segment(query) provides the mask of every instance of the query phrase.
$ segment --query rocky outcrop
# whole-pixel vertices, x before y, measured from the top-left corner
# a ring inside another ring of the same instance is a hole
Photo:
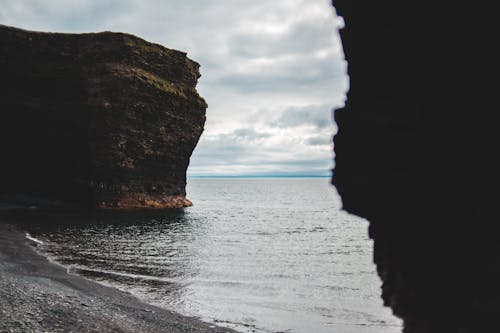
[[[500,131],[495,128],[494,113],[495,100],[490,78],[494,62],[493,42],[496,38],[486,13],[494,11],[489,6],[451,5],[428,1],[415,2],[398,0],[357,2],[344,0],[334,0],[333,4],[346,23],[341,35],[349,69],[351,87],[345,108],[334,113],[339,130],[335,138],[336,165],[333,180],[343,199],[344,209],[370,220],[369,234],[374,240],[374,260],[383,283],[382,294],[385,304],[404,320],[404,332],[413,333],[444,332],[484,332],[498,330],[496,321],[500,311],[500,244],[497,233],[500,178]]]
[[[185,53],[150,43],[131,35],[111,32],[83,34],[40,33],[0,26],[0,155],[0,200],[56,207],[76,207],[89,209],[158,208],[182,207],[192,204],[185,198],[186,172],[191,155],[203,130],[207,105],[194,88],[199,77],[199,65],[186,57]]]

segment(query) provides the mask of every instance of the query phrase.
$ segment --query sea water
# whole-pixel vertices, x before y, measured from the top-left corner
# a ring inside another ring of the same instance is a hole
[[[327,178],[278,178],[218,179],[190,178],[186,192],[195,205],[184,210],[157,213],[109,214],[87,217],[64,216],[49,224],[29,227],[31,235],[42,242],[38,248],[56,261],[67,266],[70,272],[131,292],[146,301],[187,315],[194,316],[244,332],[338,333],[401,332],[401,324],[382,303],[380,296],[380,282],[372,262],[372,243],[367,234],[368,222],[341,211],[341,200]]]

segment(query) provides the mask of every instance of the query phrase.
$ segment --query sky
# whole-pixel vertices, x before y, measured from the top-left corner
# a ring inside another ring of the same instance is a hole
[[[330,176],[333,163],[332,137],[336,130],[332,117],[332,110],[343,105],[348,85],[345,62],[338,31],[344,24],[342,18],[337,16],[330,0],[60,0],[0,0],[0,23],[31,30],[67,32],[84,32],[115,31],[131,33],[152,42],[188,53],[188,57],[200,63],[201,76],[197,89],[209,104],[205,130],[192,156],[187,176]]]

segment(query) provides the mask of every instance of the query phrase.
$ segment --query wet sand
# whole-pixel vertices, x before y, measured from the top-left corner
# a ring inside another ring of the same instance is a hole
[[[113,288],[107,287],[75,275],[68,274],[65,268],[50,262],[35,251],[35,243],[27,239],[24,233],[16,227],[0,222],[0,332],[102,332],[169,332],[173,333],[200,332],[228,333],[236,331],[203,322],[196,318],[183,316],[167,310],[144,303],[132,295]]]

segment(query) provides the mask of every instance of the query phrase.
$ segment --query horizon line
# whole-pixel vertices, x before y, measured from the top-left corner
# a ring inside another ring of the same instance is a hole
[[[188,175],[187,178],[331,178],[331,175]]]

